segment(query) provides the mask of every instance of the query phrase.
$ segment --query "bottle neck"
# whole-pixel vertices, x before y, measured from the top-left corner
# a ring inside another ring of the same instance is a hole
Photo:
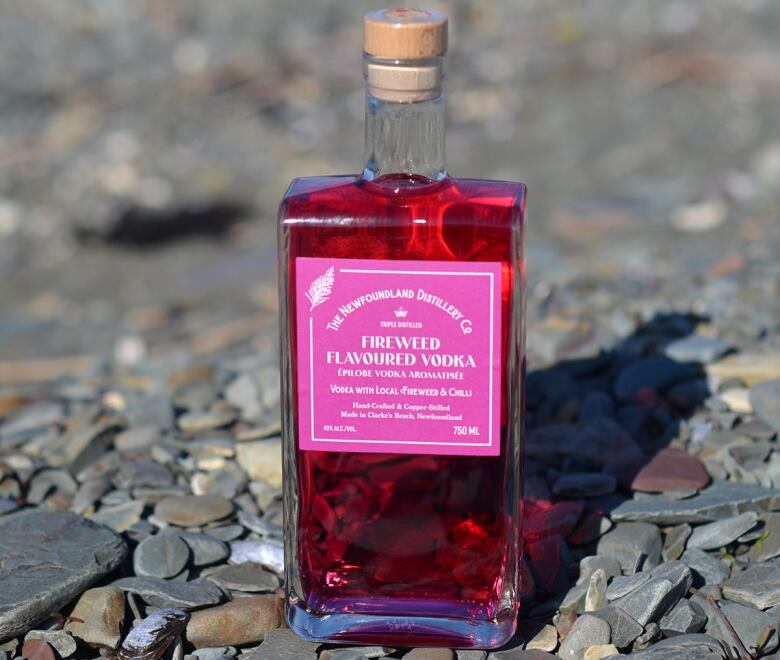
[[[445,108],[442,84],[443,76],[443,65],[441,58],[421,63],[419,61],[384,63],[366,57],[366,78],[365,165],[362,176],[365,180],[376,181],[388,175],[399,175],[417,183],[428,183],[446,178],[445,161]]]

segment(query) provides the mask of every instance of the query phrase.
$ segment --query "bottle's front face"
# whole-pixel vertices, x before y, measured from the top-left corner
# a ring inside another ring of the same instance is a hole
[[[280,221],[286,504],[288,619],[293,630],[310,639],[416,646],[497,647],[513,634],[517,611],[519,466],[523,355],[523,300],[522,187],[514,184],[445,180],[415,189],[406,176],[376,184],[349,178],[298,182],[283,203]]]

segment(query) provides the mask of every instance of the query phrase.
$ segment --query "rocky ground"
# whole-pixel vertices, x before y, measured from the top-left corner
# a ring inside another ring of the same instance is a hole
[[[497,652],[321,647],[296,640],[282,625],[279,592],[282,571],[281,478],[273,210],[291,176],[357,169],[362,128],[356,19],[367,8],[357,2],[287,3],[174,3],[60,3],[35,1],[2,6],[0,70],[0,468],[0,658],[235,657],[271,660],[449,659],[634,658],[755,658],[780,655],[780,165],[778,6],[760,1],[553,2],[450,4],[457,31],[451,67],[450,170],[459,175],[517,178],[530,183],[527,429],[523,605],[518,636]]]

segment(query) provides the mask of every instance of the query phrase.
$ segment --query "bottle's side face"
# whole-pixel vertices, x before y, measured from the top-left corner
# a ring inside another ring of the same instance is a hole
[[[284,407],[286,540],[288,616],[291,627],[303,637],[333,641],[488,648],[499,646],[513,634],[517,608],[521,409],[524,350],[524,309],[523,186],[501,182],[449,179],[416,189],[394,192],[392,180],[379,186],[349,177],[297,180],[282,203],[279,229]],[[348,451],[315,451],[300,448],[299,383],[302,348],[298,342],[300,298],[296,295],[300,258],[419,261],[493,264],[500,275],[500,328],[499,449],[496,455],[459,455]]]

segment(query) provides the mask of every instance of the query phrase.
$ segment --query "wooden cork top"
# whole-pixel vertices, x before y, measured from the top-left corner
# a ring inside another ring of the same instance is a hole
[[[366,15],[364,25],[364,50],[366,54],[379,58],[395,60],[417,59],[441,56],[447,52],[448,20],[446,14],[437,11],[403,8],[393,8],[372,12]]]

